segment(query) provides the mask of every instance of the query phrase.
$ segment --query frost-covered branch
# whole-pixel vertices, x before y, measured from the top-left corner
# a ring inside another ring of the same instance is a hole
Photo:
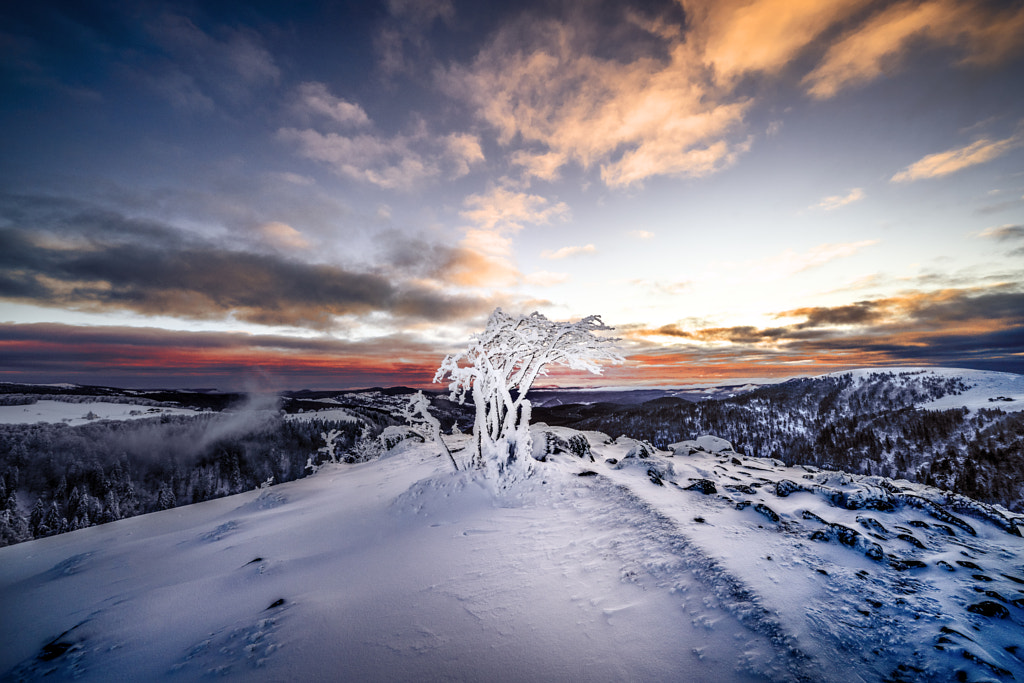
[[[409,403],[404,406],[402,414],[411,429],[426,441],[432,441],[441,447],[450,459],[455,469],[459,469],[457,464],[450,450],[441,435],[440,422],[429,412],[429,402],[423,392],[419,391],[410,398]]]

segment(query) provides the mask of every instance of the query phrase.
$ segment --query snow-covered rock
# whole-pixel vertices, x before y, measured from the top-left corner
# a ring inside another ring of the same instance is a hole
[[[717,453],[727,450],[733,450],[732,444],[724,439],[715,436],[707,435],[703,435],[693,440],[686,440],[668,445],[668,448],[675,453],[685,455],[699,451],[710,453]]]

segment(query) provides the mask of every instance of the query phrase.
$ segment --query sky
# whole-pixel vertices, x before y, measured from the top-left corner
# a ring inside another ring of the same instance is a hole
[[[134,3],[75,1],[0,5],[0,381],[88,383],[130,387],[317,388],[428,386],[444,354],[461,350],[494,308],[570,321],[596,313],[614,330],[627,361],[597,378],[553,372],[547,383],[655,386],[814,374],[859,367],[929,365],[1024,372],[1024,2],[720,0],[499,2],[471,1]]]

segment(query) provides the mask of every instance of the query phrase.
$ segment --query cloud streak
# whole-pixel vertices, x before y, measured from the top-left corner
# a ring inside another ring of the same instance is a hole
[[[1020,51],[1020,36],[1024,30],[1024,9],[1009,7],[1001,10],[992,4],[954,0],[935,0],[920,2],[908,0],[896,3],[880,11],[862,24],[852,29],[829,49],[822,61],[803,81],[812,96],[821,99],[835,96],[841,89],[873,80],[898,63],[915,43],[925,42],[961,50],[963,64],[988,64],[1003,61]]]
[[[812,208],[828,211],[834,210],[858,201],[862,200],[866,195],[862,188],[852,188],[846,195],[836,195],[823,198],[821,201],[811,207]]]
[[[597,249],[593,244],[589,244],[581,246],[568,246],[560,248],[556,250],[545,250],[541,252],[541,258],[552,260],[559,260],[580,254],[591,254],[596,253]]]
[[[1023,144],[1024,136],[1018,134],[1001,140],[982,139],[965,146],[926,156],[894,175],[890,180],[897,183],[942,177],[970,167],[988,162]]]

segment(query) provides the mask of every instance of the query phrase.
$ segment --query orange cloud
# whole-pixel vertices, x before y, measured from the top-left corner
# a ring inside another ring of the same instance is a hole
[[[569,218],[569,207],[563,202],[552,202],[541,196],[501,186],[493,186],[483,193],[468,196],[463,202],[464,210],[459,214],[470,223],[453,256],[437,275],[443,282],[468,287],[508,287],[523,281],[523,276],[514,262],[512,237],[527,225],[543,225]],[[534,276],[534,283],[551,283],[551,277]]]
[[[304,249],[308,247],[309,243],[299,231],[287,224],[277,221],[263,224],[259,229],[265,239],[272,244],[276,246],[292,249]]]
[[[968,145],[943,152],[929,155],[912,164],[892,177],[891,182],[906,182],[945,176],[972,166],[988,162],[1021,145],[1024,141],[1024,136],[1018,134],[1008,138],[994,141],[987,139],[982,139]]]
[[[1024,34],[1024,8],[992,9],[980,3],[957,0],[936,0],[920,2],[907,0],[889,7],[854,29],[829,49],[821,63],[804,80],[810,94],[818,99],[831,97],[844,87],[872,80],[897,63],[915,40],[926,40],[942,46],[959,47],[965,54],[963,61],[969,63],[992,63],[1002,61],[1021,50],[1020,36]]]
[[[597,251],[596,247],[592,244],[588,244],[583,246],[569,246],[554,250],[544,250],[541,254],[541,258],[552,260],[558,260],[579,254],[591,254]]]
[[[826,197],[810,208],[815,208],[830,211],[842,207],[860,200],[865,197],[865,193],[862,188],[853,188],[845,195],[837,195]]]
[[[868,5],[867,0],[840,0],[833,2],[821,2],[817,0],[682,0],[688,15],[695,17],[695,30],[703,46],[702,61],[714,68],[716,80],[729,83],[752,72],[777,73],[827,29]]]
[[[658,174],[702,176],[729,165],[750,145],[744,136],[734,143],[726,139],[740,123],[749,104],[747,100],[723,101],[703,75],[704,67],[692,49],[679,38],[673,39],[665,60],[645,56],[626,63],[588,54],[574,28],[568,23],[549,21],[530,26],[531,43],[524,46],[518,29],[505,29],[469,68],[454,67],[444,78],[449,91],[471,102],[479,116],[497,129],[500,143],[507,146],[515,140],[542,145],[542,151],[516,151],[512,160],[534,177],[555,178],[561,165],[574,161],[588,168],[600,163],[602,178],[609,186],[625,186]]]

